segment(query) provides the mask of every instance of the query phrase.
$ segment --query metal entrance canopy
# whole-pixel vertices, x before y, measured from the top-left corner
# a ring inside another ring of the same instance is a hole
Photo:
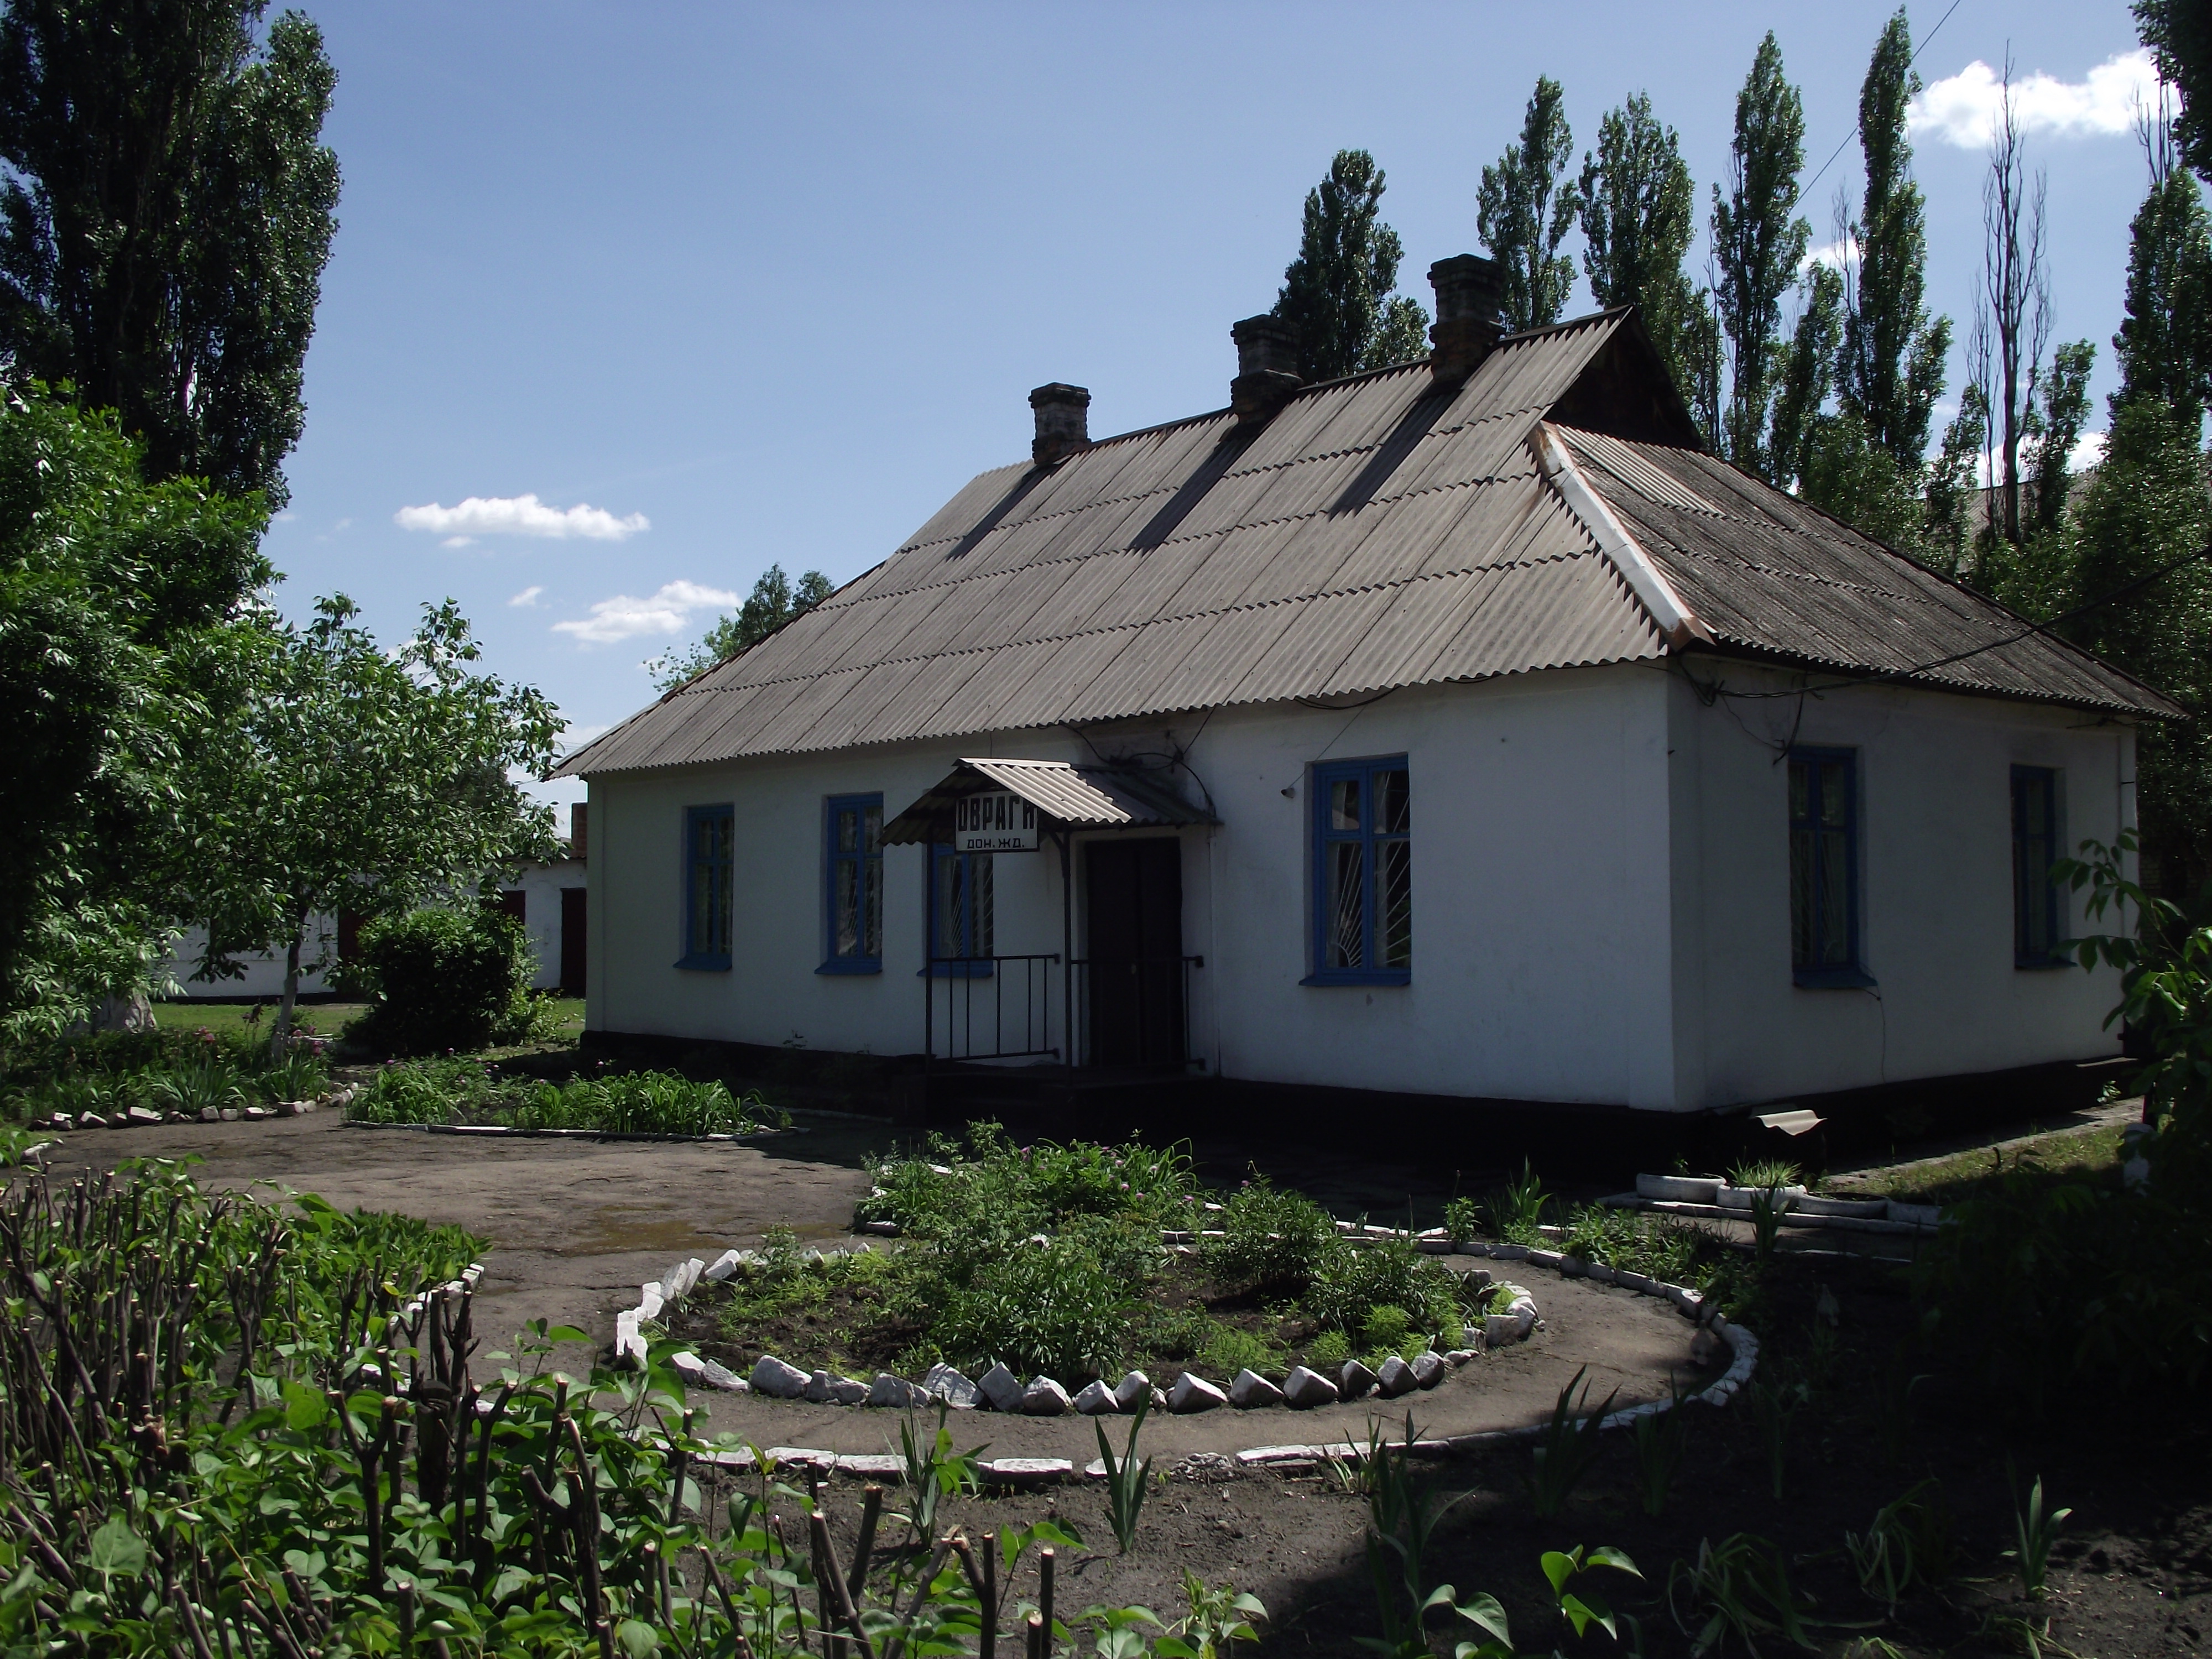
[[[984,792],[1004,791],[1034,806],[1055,830],[1097,830],[1208,823],[1215,822],[1211,813],[1178,799],[1161,781],[1135,772],[1104,767],[1079,767],[1063,762],[1024,759],[962,758],[949,775],[882,827],[881,840],[886,845],[923,844],[948,838],[961,800]]]

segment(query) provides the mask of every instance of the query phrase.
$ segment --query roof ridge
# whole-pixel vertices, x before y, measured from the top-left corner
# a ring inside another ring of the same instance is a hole
[[[1261,611],[1284,605],[1304,604],[1495,571],[1533,568],[1583,558],[1605,558],[1601,549],[1592,544],[1567,552],[1513,557],[1489,564],[1463,565],[1297,593],[1206,607],[1088,628],[999,640],[988,644],[881,658],[867,664],[786,675],[726,689],[732,691],[756,690],[915,661],[974,655],[1002,650],[1059,643],[1245,611]],[[721,690],[696,683],[674,695],[681,696]],[[1559,510],[1572,518],[1571,513],[1562,504]]]

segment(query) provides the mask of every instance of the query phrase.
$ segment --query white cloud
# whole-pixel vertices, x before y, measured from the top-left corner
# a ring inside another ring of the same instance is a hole
[[[641,599],[623,594],[593,603],[586,617],[555,623],[553,631],[566,633],[585,644],[604,644],[645,635],[675,635],[686,630],[692,612],[703,608],[725,609],[738,605],[740,597],[734,592],[704,587],[684,580],[665,584],[652,596]]]
[[[2078,476],[2100,465],[2104,456],[2108,434],[2101,432],[2084,433],[2069,453],[2068,464],[2069,473]]]
[[[507,603],[511,607],[537,608],[538,598],[544,591],[542,586],[532,585],[513,596]]]
[[[453,549],[464,548],[475,544],[475,538],[468,536],[452,536],[445,538],[441,544],[445,547]]]
[[[393,517],[402,529],[431,532],[451,537],[447,545],[464,545],[475,535],[513,535],[540,538],[620,541],[649,528],[649,520],[641,513],[619,518],[605,509],[581,504],[564,509],[544,505],[534,493],[514,497],[469,497],[451,508],[439,504],[402,507]]]
[[[1802,276],[1815,265],[1826,265],[1839,271],[1859,263],[1860,249],[1854,238],[1846,235],[1840,240],[1811,249],[1800,264],[1798,274]]]
[[[2158,79],[2148,49],[2114,56],[2090,70],[2083,82],[2069,82],[2041,71],[2014,80],[2011,93],[2021,131],[2065,137],[2116,136],[2132,132],[2138,108],[2156,107]],[[1999,72],[1978,58],[1957,74],[1929,85],[1909,106],[1909,127],[1915,135],[1931,134],[1954,146],[1972,149],[1985,147],[1993,138],[2003,94]]]

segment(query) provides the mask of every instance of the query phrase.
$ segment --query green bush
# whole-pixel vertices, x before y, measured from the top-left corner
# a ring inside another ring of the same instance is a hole
[[[1209,1271],[1231,1285],[1275,1287],[1295,1296],[1304,1293],[1339,1237],[1330,1215],[1301,1194],[1277,1190],[1265,1176],[1249,1181],[1225,1199],[1217,1220],[1222,1238],[1205,1240],[1202,1257]]]
[[[1372,1313],[1387,1305],[1401,1310],[1419,1334],[1445,1332],[1457,1319],[1458,1280],[1442,1265],[1419,1254],[1408,1239],[1395,1236],[1361,1247],[1337,1238],[1326,1254],[1306,1302],[1316,1322],[1325,1328],[1364,1334]]]
[[[1257,1334],[1224,1324],[1217,1324],[1199,1357],[1203,1371],[1224,1382],[1246,1368],[1261,1373],[1279,1369],[1283,1357],[1279,1350]]]
[[[514,1021],[519,1001],[527,1023],[526,987],[535,965],[525,928],[514,918],[490,906],[425,908],[371,923],[362,930],[360,956],[343,970],[345,988],[373,1005],[349,1035],[373,1048],[400,1054],[482,1048]]]
[[[943,1282],[925,1292],[941,1297],[932,1322],[932,1335],[945,1354],[963,1369],[1000,1362],[1024,1377],[1042,1373],[1072,1384],[1116,1369],[1127,1337],[1127,1315],[1134,1299],[1127,1282],[1112,1276],[1079,1238],[1067,1234],[1042,1244],[1018,1244],[983,1259],[966,1284]]]
[[[2143,1092],[2148,1133],[2136,1146],[2149,1164],[2148,1182],[2130,1191],[2116,1168],[2092,1175],[2014,1169],[1991,1190],[1957,1206],[1917,1267],[1917,1288],[1945,1336],[1976,1352],[2008,1392],[2038,1410],[2088,1389],[2157,1413],[2190,1410],[2212,1372],[2212,923],[2144,892],[2124,876],[2132,837],[2111,848],[2086,842],[2087,858],[2062,863],[2053,875],[2090,890],[2089,915],[2139,915],[2144,937],[2095,935],[2076,942],[2081,963],[2119,969],[2124,998],[2110,1022],[2124,1021],[2149,1060],[2130,1083]]]
[[[1115,1146],[1043,1142],[1017,1147],[995,1122],[969,1124],[964,1139],[932,1133],[920,1154],[872,1161],[868,1167],[876,1191],[856,1206],[856,1223],[889,1221],[911,1237],[992,1234],[1024,1235],[1055,1230],[1078,1216],[1109,1217],[1159,1228],[1194,1226],[1195,1188],[1188,1156],[1181,1147],[1160,1151],[1134,1142]]]

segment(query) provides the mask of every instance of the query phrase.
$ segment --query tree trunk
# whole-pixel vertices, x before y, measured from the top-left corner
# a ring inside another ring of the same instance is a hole
[[[285,972],[282,1000],[272,1032],[271,1052],[281,1055],[287,1044],[290,1032],[297,999],[304,921],[296,922],[287,947]]]

